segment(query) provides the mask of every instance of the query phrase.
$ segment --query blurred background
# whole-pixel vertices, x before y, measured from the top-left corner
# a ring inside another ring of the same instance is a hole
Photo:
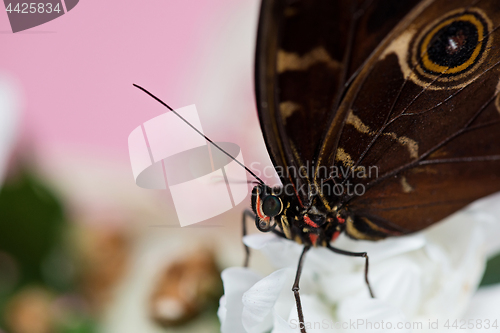
[[[168,190],[146,190],[136,186],[131,168],[127,143],[128,135],[137,127],[167,110],[135,87],[133,83],[144,86],[175,108],[196,104],[205,134],[216,141],[229,141],[241,146],[246,163],[259,162],[262,168],[270,164],[264,145],[255,109],[253,87],[253,56],[259,5],[258,0],[167,1],[129,2],[84,0],[65,15],[39,26],[13,34],[5,10],[0,10],[0,172],[0,332],[20,333],[69,332],[219,332],[219,324],[216,314],[220,297],[223,293],[220,272],[223,268],[243,264],[244,255],[241,239],[241,213],[250,203],[249,198],[230,211],[201,223],[181,228]],[[181,141],[183,133],[175,133]]]
[[[230,211],[201,223],[181,229],[169,192],[165,190],[145,190],[134,185],[126,138],[134,128],[166,111],[162,106],[132,86],[134,82],[145,87],[175,108],[196,104],[205,134],[215,141],[228,141],[240,145],[247,166],[256,161],[260,171],[270,165],[256,114],[253,87],[253,57],[259,6],[259,0],[193,0],[109,1],[84,0],[67,14],[35,28],[13,34],[5,11],[0,9],[0,180],[0,332],[20,333],[79,332],[219,332],[219,324],[216,313],[222,290],[220,271],[226,267],[242,265],[244,256],[241,240],[241,214],[250,204],[249,198]],[[500,259],[494,258],[483,283],[498,282]],[[271,269],[257,253],[251,262],[263,272]],[[276,183],[275,179],[265,178],[270,184]]]

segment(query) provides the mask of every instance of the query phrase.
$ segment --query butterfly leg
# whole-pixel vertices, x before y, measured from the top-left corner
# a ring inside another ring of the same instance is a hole
[[[327,247],[334,252],[343,255],[355,257],[360,257],[365,258],[365,281],[369,290],[370,295],[372,298],[376,298],[375,297],[368,279],[369,259],[368,254],[365,252],[351,252],[332,247],[329,243]]]
[[[242,235],[243,237],[247,235],[246,219],[250,217],[254,222],[256,218],[256,217],[254,213],[250,209],[246,209],[243,211],[242,218]],[[247,246],[243,243],[245,251],[244,267],[248,267],[249,264],[250,250]],[[277,230],[273,229],[272,232],[278,236],[284,238],[286,238],[285,234]]]
[[[310,249],[310,246],[305,246],[299,260],[298,266],[296,274],[295,281],[293,285],[292,290],[294,293],[298,315],[299,322],[301,333],[306,333],[304,320],[301,303],[299,292],[300,288],[299,287],[299,283],[301,275],[303,263],[305,256],[306,252]]]
[[[249,209],[245,209],[243,212],[242,219],[242,235],[243,237],[247,235],[246,221],[248,217],[250,217],[254,220],[255,220],[255,216],[253,212]],[[248,267],[249,263],[250,253],[250,249],[243,243],[245,251],[244,267]]]

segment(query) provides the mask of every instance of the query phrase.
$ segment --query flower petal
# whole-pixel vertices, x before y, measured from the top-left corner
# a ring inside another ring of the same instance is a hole
[[[472,219],[482,224],[485,230],[486,238],[485,242],[487,255],[490,256],[500,252],[500,193],[496,193],[473,203],[468,211]]]
[[[473,294],[476,290],[483,274],[486,260],[484,248],[484,230],[477,224],[471,223],[463,213],[459,216],[455,216],[452,224],[445,223],[427,232],[430,240],[426,253],[429,259],[433,262],[435,272],[426,271],[426,275],[430,275],[431,279],[429,279],[423,289],[426,293],[425,301],[421,303],[421,315],[430,318],[438,317],[445,318],[461,318]]]
[[[253,249],[260,250],[266,246],[271,242],[275,241],[280,238],[276,235],[272,233],[260,233],[256,234],[246,235],[243,239],[243,243],[249,247]]]
[[[283,269],[276,271],[259,281],[243,294],[242,300],[243,304],[243,311],[242,315],[243,325],[247,332],[259,332],[271,330],[273,321],[271,314],[274,306],[284,286],[285,281],[287,281],[289,276],[294,273],[289,269]]]
[[[220,299],[219,302],[219,307],[217,312],[217,316],[218,316],[220,322],[223,323],[226,321],[227,316],[227,312],[226,299],[224,294]]]
[[[417,250],[423,247],[426,242],[425,236],[421,233],[417,233],[412,235],[389,238],[375,242],[371,241],[355,240],[349,239],[346,235],[341,235],[333,245],[341,249],[353,252],[367,252],[370,258],[370,263],[374,263],[380,261],[402,254]]]
[[[352,300],[346,300],[340,303],[338,311],[338,317],[343,328],[342,332],[411,332],[411,329],[404,327],[409,324],[403,313],[396,308],[378,299]]]
[[[243,309],[242,296],[253,285],[261,279],[261,276],[254,272],[246,268],[229,268],[224,270],[221,274],[224,286],[224,295],[220,302],[221,307],[218,312],[219,318],[221,322],[221,333],[238,333],[245,332],[242,322],[242,313]]]
[[[298,328],[294,330],[290,327],[289,323],[280,316],[279,315],[275,313],[274,318],[274,323],[272,333],[295,333],[300,332]]]
[[[0,78],[0,184],[2,183],[5,172],[8,156],[12,147],[17,126],[19,115],[18,89],[13,85],[12,81],[2,75]]]
[[[278,268],[283,268],[296,265],[301,252],[302,252],[303,246],[287,239],[285,239],[274,234],[253,234],[251,235],[245,236],[243,240],[246,245],[252,248],[262,251],[266,256],[274,267]]]
[[[499,307],[498,309],[500,297],[500,286],[499,284],[491,286],[479,288],[477,292],[473,297],[464,316],[464,320],[472,319],[476,320],[482,318],[484,327],[485,319],[489,319],[491,324],[496,319],[498,324],[500,325]],[[477,329],[478,332],[484,332],[484,328],[481,330]]]
[[[422,300],[422,275],[426,274],[422,271],[422,264],[410,257],[406,256],[398,256],[392,260],[379,263],[373,270],[373,287],[376,293],[375,296],[382,301],[384,301],[398,309],[408,318],[413,318],[417,313],[419,309],[419,305]]]
[[[304,318],[304,325],[308,333],[331,332],[335,324],[332,317],[333,309],[329,306],[319,300],[319,298],[313,295],[301,295],[301,301]],[[300,332],[300,323],[298,319],[298,313],[296,307],[293,307],[290,313],[288,323],[289,327],[293,329],[293,332]]]

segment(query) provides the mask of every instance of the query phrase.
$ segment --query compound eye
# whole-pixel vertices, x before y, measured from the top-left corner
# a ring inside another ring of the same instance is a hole
[[[283,206],[281,200],[277,197],[273,195],[270,195],[263,199],[262,210],[265,215],[269,217],[273,217],[278,215],[281,213]]]

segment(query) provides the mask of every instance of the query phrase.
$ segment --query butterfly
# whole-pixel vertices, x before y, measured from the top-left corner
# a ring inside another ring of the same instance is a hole
[[[368,280],[368,254],[353,253],[331,246],[341,232],[356,240],[378,240],[388,237],[406,235],[427,228],[475,200],[500,190],[500,48],[500,2],[492,0],[263,0],[259,19],[255,74],[258,116],[268,151],[283,186],[273,188],[260,181],[252,190],[252,211],[247,211],[243,217],[253,216],[258,230],[273,233],[304,245],[293,287],[300,323],[304,323],[299,291],[299,282],[305,254],[311,247],[324,246],[337,253],[365,258],[365,279],[372,297],[373,293]]]

